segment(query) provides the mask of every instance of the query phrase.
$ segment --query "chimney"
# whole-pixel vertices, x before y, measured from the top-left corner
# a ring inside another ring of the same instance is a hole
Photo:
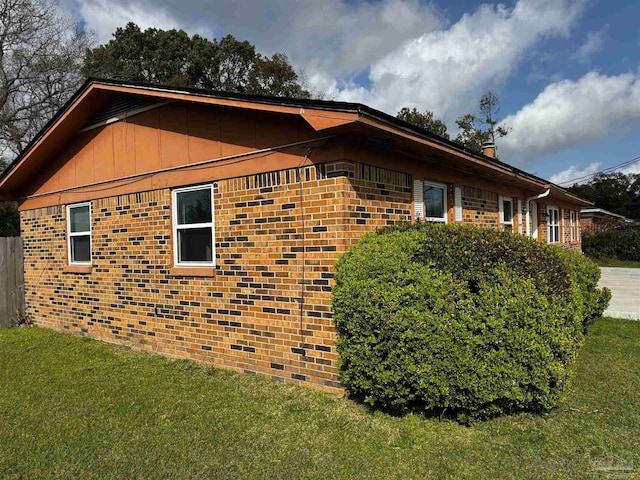
[[[483,155],[493,158],[495,158],[495,145],[492,141],[487,141],[482,144],[482,151]]]

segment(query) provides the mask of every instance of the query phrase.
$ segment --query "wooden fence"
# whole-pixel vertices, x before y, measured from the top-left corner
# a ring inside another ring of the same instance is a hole
[[[0,327],[9,327],[19,319],[24,317],[24,275],[23,260],[22,239],[19,237],[0,237]]]

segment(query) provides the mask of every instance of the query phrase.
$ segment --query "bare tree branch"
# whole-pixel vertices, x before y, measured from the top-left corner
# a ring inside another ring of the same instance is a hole
[[[86,50],[91,46],[90,36],[79,30],[73,22],[60,14],[55,0],[0,0],[0,152],[6,159],[18,154],[73,93],[83,81],[80,72]]]

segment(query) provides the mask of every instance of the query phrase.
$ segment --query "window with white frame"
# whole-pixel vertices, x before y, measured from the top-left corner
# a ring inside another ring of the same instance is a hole
[[[427,221],[445,223],[447,222],[447,188],[445,184],[427,181],[414,180],[414,206],[416,218],[423,219]]]
[[[558,208],[554,207],[549,207],[548,210],[549,219],[548,220],[548,243],[559,243],[560,239],[559,234],[560,234],[559,213]]]
[[[499,197],[499,208],[500,222],[504,229],[508,230],[513,231],[513,222],[514,218],[513,209],[513,198],[509,197]]]
[[[572,242],[576,240],[577,236],[576,233],[576,211],[572,210],[570,210],[570,239]]]
[[[215,262],[215,251],[213,213],[213,184],[209,184],[177,189],[172,191],[174,260],[175,266],[213,266]]]
[[[68,250],[69,264],[74,265],[91,265],[91,206],[89,202],[67,205],[67,221],[68,243]]]

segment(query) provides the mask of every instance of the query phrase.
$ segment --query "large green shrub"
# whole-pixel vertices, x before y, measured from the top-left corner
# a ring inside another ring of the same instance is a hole
[[[574,252],[558,247],[553,247],[562,260],[569,269],[572,280],[576,283],[581,293],[581,299],[583,303],[583,325],[585,329],[591,324],[601,317],[604,311],[607,307],[611,298],[611,291],[605,287],[599,289],[597,286],[601,273],[599,266],[593,261],[586,256],[578,255]]]
[[[402,230],[367,235],[338,260],[333,302],[335,323],[338,333],[339,365],[345,384],[352,394],[372,405],[398,414],[413,411],[451,415],[463,422],[521,410],[543,411],[556,406],[565,396],[577,353],[583,341],[583,316],[588,309],[573,266],[564,253],[523,236],[501,231],[459,226],[422,224]]]
[[[584,254],[590,257],[597,258],[606,258],[640,262],[640,230],[636,229],[628,229],[624,230],[610,230],[592,235],[588,234],[584,234],[582,238],[582,246]]]

